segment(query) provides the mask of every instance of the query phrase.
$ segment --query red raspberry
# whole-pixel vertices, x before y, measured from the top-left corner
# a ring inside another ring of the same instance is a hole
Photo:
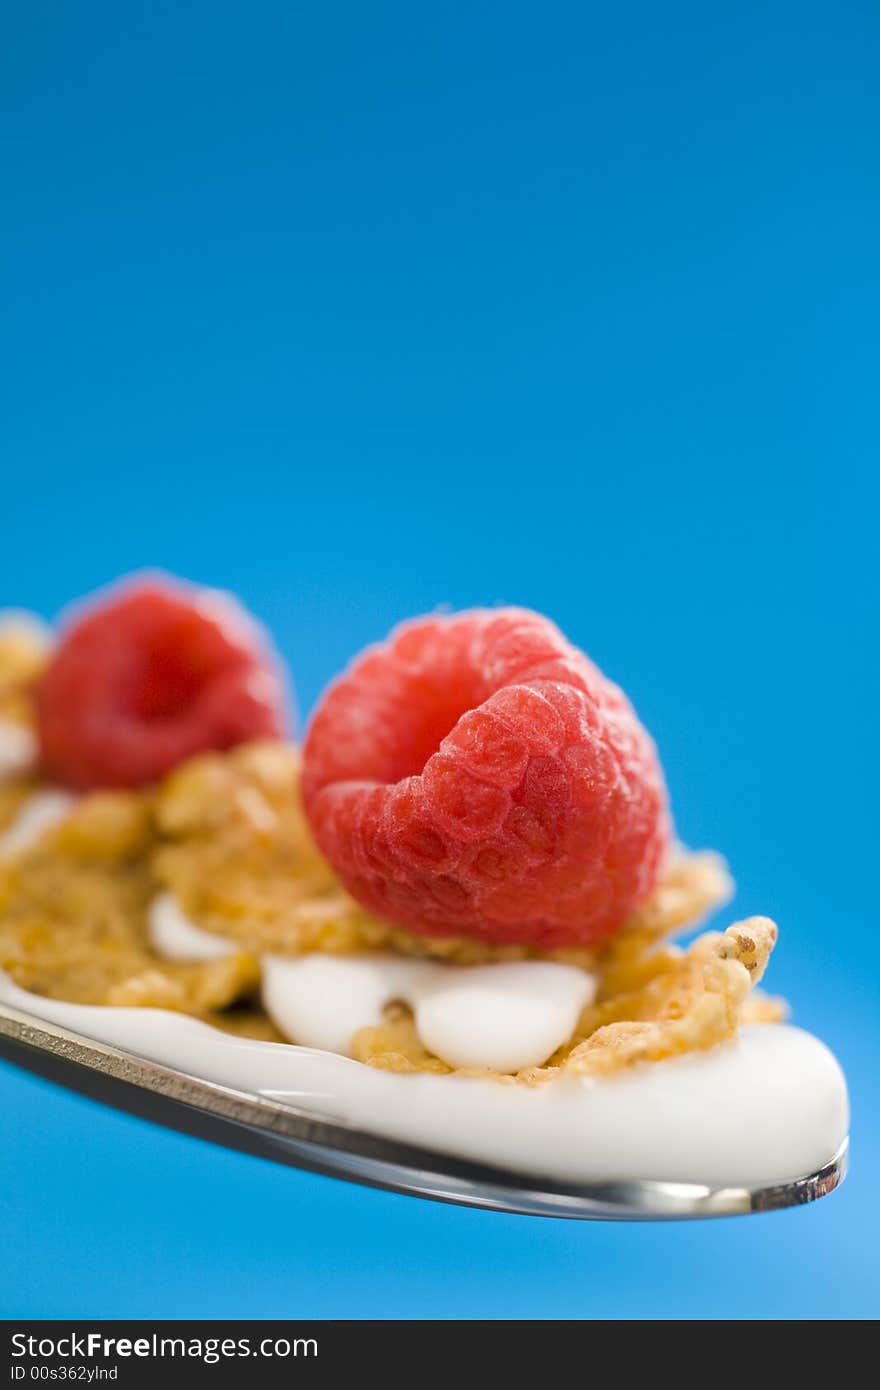
[[[466,934],[494,942],[529,942],[545,948],[598,942],[613,933],[653,888],[670,833],[664,785],[654,746],[624,696],[550,621],[524,609],[500,609],[420,619],[397,628],[386,643],[367,650],[327,692],[311,723],[304,751],[304,800],[317,841],[352,895],[373,912],[427,936]]]
[[[229,595],[192,589],[163,578],[137,579],[88,609],[70,625],[37,689],[37,716],[42,762],[48,773],[63,784],[80,789],[135,786],[155,780],[189,756],[208,749],[225,749],[251,739],[282,735],[285,721],[282,683],[270,649],[256,623]]]

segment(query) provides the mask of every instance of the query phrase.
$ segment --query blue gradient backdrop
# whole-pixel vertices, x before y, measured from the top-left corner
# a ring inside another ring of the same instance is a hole
[[[0,1069],[0,1310],[8,1316],[844,1318],[878,1313],[878,981],[875,955],[876,666],[873,647],[880,215],[876,164],[880,19],[861,4],[481,4],[83,3],[7,0],[0,11],[3,541],[0,596],[47,613],[133,566],[156,565],[236,590],[273,628],[294,672],[303,711],[353,652],[402,617],[436,606],[513,601],[546,610],[629,690],[663,751],[682,837],[727,852],[740,883],[736,910],[770,912],[783,928],[771,982],[836,1049],[849,1070],[854,1102],[854,1172],[842,1193],[812,1208],[724,1223],[625,1228],[532,1221],[444,1208],[311,1177],[190,1141]]]

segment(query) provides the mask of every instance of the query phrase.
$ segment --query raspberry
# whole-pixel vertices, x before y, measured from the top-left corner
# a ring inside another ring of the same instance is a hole
[[[211,591],[199,591],[163,578],[136,580],[86,610],[66,631],[37,688],[37,720],[42,764],[59,783],[78,789],[137,786],[157,779],[186,758],[203,750],[228,748],[251,739],[282,735],[285,723],[282,683],[269,647],[256,624],[231,597]]]
[[[670,835],[665,790],[654,747],[625,697],[549,620],[524,609],[500,609],[418,619],[395,630],[386,643],[368,650],[329,688],[312,720],[304,751],[304,801],[317,842],[351,894],[369,910],[426,936],[466,934],[494,943],[529,943],[545,948],[597,943],[612,934],[653,888]]]

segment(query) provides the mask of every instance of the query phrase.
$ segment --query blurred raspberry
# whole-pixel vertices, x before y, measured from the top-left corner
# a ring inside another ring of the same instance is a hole
[[[271,649],[258,626],[232,597],[212,591],[198,590],[161,577],[134,580],[86,608],[67,630],[37,687],[38,730],[43,767],[58,782],[77,789],[135,786],[153,781],[191,755],[210,749],[222,750],[252,739],[281,736],[285,727],[283,686]]]
[[[415,620],[397,629],[385,644],[369,649],[328,689],[312,721],[304,751],[304,798],[316,840],[348,889],[368,910],[425,935],[467,934],[497,943],[528,942],[545,948],[596,943],[612,934],[653,889],[669,836],[665,789],[654,746],[623,694],[543,616],[522,609],[499,609]]]

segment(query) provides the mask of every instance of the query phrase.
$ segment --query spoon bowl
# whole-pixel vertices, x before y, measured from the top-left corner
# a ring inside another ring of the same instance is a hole
[[[820,1169],[771,1186],[717,1186],[647,1179],[570,1184],[534,1178],[412,1146],[319,1116],[270,1096],[252,1094],[194,1076],[87,1037],[4,1003],[0,1005],[0,1058],[85,1096],[193,1136],[298,1168],[391,1191],[456,1204],[511,1213],[591,1220],[658,1220],[737,1215],[800,1205],[827,1195],[839,1186],[846,1173],[848,1142]]]

